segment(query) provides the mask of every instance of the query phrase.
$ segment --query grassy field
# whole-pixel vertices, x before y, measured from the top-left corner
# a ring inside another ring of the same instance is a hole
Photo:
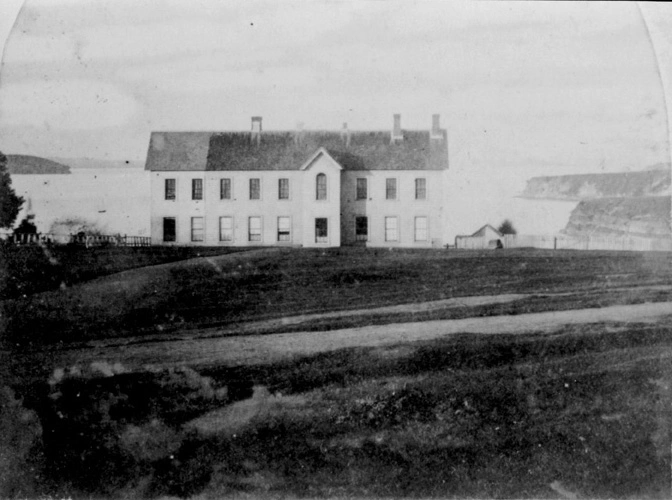
[[[299,325],[303,329],[323,330],[365,324],[499,314],[517,314],[536,311],[667,300],[672,296],[669,289],[650,289],[645,286],[672,286],[672,253],[589,252],[528,250],[477,252],[414,250],[344,249],[322,250],[296,249],[268,249],[142,268],[108,276],[60,290],[2,302],[4,329],[13,341],[23,343],[44,343],[158,333],[191,328],[226,327],[246,322],[292,315],[375,307],[469,296],[514,293],[531,294],[529,298],[511,303],[415,314],[388,314],[352,319],[345,317]]]
[[[558,330],[510,335],[459,334],[425,341],[408,341],[394,345],[350,348],[257,365],[201,367],[201,376],[183,371],[178,386],[173,372],[161,386],[160,405],[136,393],[135,400],[148,407],[142,416],[128,407],[134,398],[119,389],[122,377],[130,392],[155,372],[129,373],[82,381],[59,410],[79,425],[93,422],[83,441],[62,461],[59,447],[30,449],[11,491],[33,491],[37,496],[117,498],[171,496],[208,498],[349,497],[524,498],[669,498],[670,488],[670,410],[672,406],[672,341],[669,317],[657,323],[608,323],[568,325]],[[461,297],[518,293],[527,297],[510,302],[461,308],[316,319],[298,326],[314,330],[402,321],[486,315],[670,300],[672,255],[665,253],[589,252],[522,250],[489,252],[397,251],[362,249],[298,250],[267,249],[129,270],[62,289],[2,303],[8,334],[5,354],[18,359],[33,345],[117,336],[167,335],[192,328],[219,327],[290,315],[367,308]],[[42,380],[43,398],[31,386],[15,385],[16,393],[31,395],[30,408],[40,412],[62,400],[63,394]],[[210,396],[224,390],[246,391],[256,385],[260,396],[227,406]],[[103,382],[109,392],[99,393]]]

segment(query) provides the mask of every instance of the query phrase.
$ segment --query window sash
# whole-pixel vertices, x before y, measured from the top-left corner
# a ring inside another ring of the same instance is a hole
[[[315,218],[315,239],[316,243],[328,243],[328,218]]]
[[[192,179],[192,200],[202,200],[203,198],[203,179]]]
[[[316,200],[327,200],[327,179],[325,174],[321,173],[316,176]]]
[[[176,218],[163,218],[163,242],[176,242]]]
[[[367,191],[367,179],[365,178],[358,178],[357,180],[356,191],[356,198],[357,200],[361,200],[366,199],[368,194]]]
[[[219,234],[219,240],[225,242],[232,242],[234,238],[233,237],[233,217],[229,216],[220,217],[219,223],[220,227]]]
[[[191,242],[200,242],[204,241],[204,217],[191,217]]]
[[[252,200],[256,200],[260,199],[260,179],[258,178],[253,178],[249,180],[249,199]]]
[[[176,179],[172,178],[166,178],[165,181],[165,200],[176,200]]]
[[[415,181],[415,198],[418,200],[422,199],[426,199],[426,179],[424,178],[417,178]]]
[[[277,222],[278,228],[277,237],[279,242],[287,242],[291,241],[291,224],[290,217],[283,216],[278,218]]]
[[[232,198],[231,182],[231,178],[222,178],[220,181],[220,199],[224,200],[228,200]]]
[[[254,217],[249,217],[248,222],[248,241],[261,241],[262,232],[261,217],[256,216]]]
[[[385,217],[385,241],[398,241],[398,221],[397,217]]]
[[[278,199],[289,199],[289,179],[287,178],[280,178],[278,184]]]
[[[368,217],[363,216],[359,216],[355,218],[355,241],[368,241]]]
[[[390,178],[386,179],[386,199],[389,200],[395,200],[397,197],[397,187],[396,178]]]
[[[428,241],[428,218],[424,216],[420,217],[415,217],[415,233],[414,237],[415,241]]]

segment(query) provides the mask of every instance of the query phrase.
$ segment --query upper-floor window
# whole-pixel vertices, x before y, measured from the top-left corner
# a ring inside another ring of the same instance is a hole
[[[165,181],[165,200],[176,200],[176,179],[172,178],[166,178]]]
[[[397,178],[386,178],[386,200],[393,200],[397,199]]]
[[[365,178],[357,178],[356,183],[356,199],[359,200],[363,200],[367,198],[367,179]]]
[[[289,179],[287,178],[280,178],[278,182],[278,198],[282,200],[285,199],[289,199]]]
[[[192,179],[192,200],[202,200],[203,198],[203,179]]]
[[[316,200],[327,200],[327,176],[323,173],[319,173],[316,178]]]
[[[230,200],[232,197],[232,193],[231,178],[224,178],[220,180],[220,199],[225,200]]]
[[[426,179],[424,178],[416,178],[415,181],[415,199],[419,200],[424,199],[426,199]]]
[[[251,178],[249,181],[249,200],[260,200],[260,178]]]

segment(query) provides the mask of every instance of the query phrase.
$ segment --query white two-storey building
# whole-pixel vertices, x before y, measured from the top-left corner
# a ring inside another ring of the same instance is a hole
[[[395,115],[392,131],[374,132],[357,132],[344,129],[334,132],[312,131],[262,132],[261,117],[253,117],[251,132],[154,132],[151,136],[146,167],[151,173],[151,236],[154,244],[259,246],[266,245],[290,245],[310,247],[331,247],[345,245],[428,247],[443,246],[445,225],[443,206],[448,159],[447,134],[439,126],[439,115],[433,115],[432,129],[425,131],[401,130],[399,115]]]

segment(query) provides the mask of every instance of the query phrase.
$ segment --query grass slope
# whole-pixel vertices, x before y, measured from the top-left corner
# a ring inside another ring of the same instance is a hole
[[[176,328],[230,325],[246,321],[300,314],[372,307],[476,295],[494,295],[504,293],[530,293],[539,296],[523,304],[485,306],[465,313],[494,314],[547,310],[549,301],[542,295],[557,292],[573,293],[573,299],[549,306],[560,308],[615,303],[609,297],[613,295],[619,304],[648,300],[666,300],[670,292],[653,292],[613,294],[614,288],[672,284],[672,253],[590,252],[523,250],[493,252],[453,252],[429,250],[391,250],[343,248],[324,250],[300,249],[268,249],[225,256],[205,258],[129,271],[62,290],[2,302],[6,330],[16,342],[55,342],[164,332]],[[340,319],[330,323],[315,321],[314,329],[326,329],[348,325],[347,319]],[[409,317],[397,315],[370,319],[370,323],[399,321]],[[439,319],[441,312],[409,316],[413,319]]]

